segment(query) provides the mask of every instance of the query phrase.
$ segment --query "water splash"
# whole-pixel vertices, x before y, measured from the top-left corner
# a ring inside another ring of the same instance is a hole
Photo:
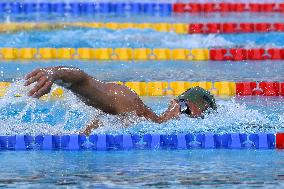
[[[204,119],[192,119],[183,114],[178,120],[172,120],[166,123],[162,124],[157,124],[150,122],[146,120],[142,120],[133,126],[128,128],[113,128],[108,126],[99,128],[93,132],[96,133],[110,133],[115,134],[138,133],[142,134],[149,133],[171,134],[173,133],[202,133],[206,132],[219,133],[232,133],[236,132],[245,133],[275,132],[283,129],[282,125],[284,120],[283,115],[275,114],[272,120],[271,115],[258,110],[251,109],[245,104],[236,103],[234,99],[228,101],[220,100],[217,101],[218,107],[218,112],[206,115]]]
[[[8,135],[21,134],[30,134],[34,135],[39,134],[64,134],[77,133],[80,126],[86,125],[89,120],[98,113],[98,111],[86,105],[78,99],[75,95],[68,91],[65,92],[65,98],[58,100],[53,99],[49,96],[46,100],[39,100],[29,97],[26,95],[33,85],[27,87],[23,86],[25,80],[19,80],[10,86],[5,96],[1,99],[0,104],[1,117],[0,122],[2,126],[0,130],[0,134],[3,135],[10,134]],[[53,85],[52,90],[53,91],[59,86]]]
[[[253,109],[244,103],[237,103],[234,99],[230,100],[218,100],[218,113],[207,114],[204,119],[193,119],[183,115],[179,119],[173,120],[163,124],[156,124],[143,118],[138,118],[130,113],[123,116],[114,116],[106,114],[92,107],[86,105],[70,91],[65,90],[64,99],[56,100],[48,96],[49,100],[39,100],[28,97],[26,94],[33,86],[23,87],[24,80],[19,80],[11,86],[4,97],[0,101],[0,122],[1,124],[0,135],[31,134],[31,135],[46,134],[66,134],[77,133],[90,121],[95,117],[101,121],[101,126],[92,133],[124,134],[127,133],[159,133],[163,134],[180,133],[189,133],[211,132],[215,133],[236,132],[248,133],[273,132],[283,130],[282,126],[284,122],[284,115],[278,112],[267,113],[263,112],[261,108],[257,109]],[[168,98],[163,99],[158,102],[154,98],[150,99],[151,105],[157,113],[162,113],[167,107]],[[15,94],[21,94],[21,97],[15,97]],[[52,90],[55,90],[58,86],[54,85]]]

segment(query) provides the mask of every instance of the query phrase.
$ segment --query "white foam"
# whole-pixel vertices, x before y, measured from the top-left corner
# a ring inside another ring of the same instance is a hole
[[[49,112],[45,113],[36,111],[37,108],[43,107],[50,104],[50,102],[35,99],[27,96],[28,91],[34,86],[32,85],[27,87],[23,86],[25,80],[21,80],[12,84],[9,88],[5,96],[1,99],[0,104],[0,108],[5,113],[6,117],[2,116],[2,120],[0,120],[2,126],[0,130],[0,135],[28,134],[64,134],[77,133],[79,128],[77,127],[69,127],[68,129],[64,128],[69,125],[75,110],[85,116],[80,117],[75,121],[81,124],[86,125],[88,121],[98,113],[98,111],[91,107],[87,106],[76,97],[75,95],[68,91],[65,91],[65,98],[60,100],[54,100],[49,107]],[[42,120],[48,116],[56,117],[58,109],[62,109],[65,110],[63,117],[59,117],[60,120],[56,120],[56,124],[52,125],[48,123],[42,123]],[[15,115],[11,116],[9,111],[13,111],[14,107],[19,107],[20,111]],[[28,116],[30,120],[29,122],[24,121],[24,117],[25,117],[27,113],[31,113]],[[55,85],[52,87],[52,91],[59,87]],[[15,94],[21,94],[21,97],[15,97]]]
[[[95,117],[101,121],[102,126],[92,132],[95,133],[121,134],[130,133],[159,133],[163,134],[178,133],[187,133],[210,132],[214,133],[237,132],[246,133],[271,132],[281,130],[284,120],[283,114],[275,114],[276,120],[272,120],[268,117],[271,116],[258,110],[249,109],[245,104],[236,103],[233,99],[229,101],[218,100],[218,113],[207,114],[204,119],[193,119],[183,114],[179,119],[173,120],[163,124],[156,124],[143,118],[138,118],[131,114],[124,116],[114,116],[102,113],[102,112],[86,105],[82,102],[71,92],[66,90],[64,95],[64,99],[52,101],[44,101],[31,98],[26,95],[32,86],[27,87],[23,87],[24,80],[20,80],[12,84],[7,93],[0,101],[0,109],[1,113],[0,120],[1,126],[0,135],[31,134],[31,135],[44,134],[66,134],[77,133],[90,121]],[[167,109],[167,105],[156,106],[156,111],[160,113]],[[43,107],[48,108],[48,112],[37,111]],[[53,122],[43,121],[50,116]],[[13,96],[19,93],[23,95],[20,97]],[[13,111],[18,112],[13,115]],[[27,122],[26,117],[30,118]],[[56,85],[52,88],[55,89]]]
[[[204,119],[196,119],[190,118],[186,115],[182,115],[179,119],[170,121],[166,123],[162,124],[156,124],[149,121],[144,120],[140,120],[140,122],[133,126],[129,128],[117,128],[113,129],[112,127],[106,126],[100,128],[94,131],[94,133],[110,133],[114,134],[121,133],[125,134],[128,133],[158,133],[162,134],[179,133],[202,133],[206,132],[219,133],[233,133],[231,132],[249,133],[272,132],[277,130],[281,130],[281,125],[270,120],[268,115],[264,113],[257,110],[253,110],[248,108],[245,104],[236,103],[233,99],[229,101],[218,101],[218,113],[214,113],[206,115]],[[276,118],[277,117],[283,121],[283,117],[281,118],[277,114]]]

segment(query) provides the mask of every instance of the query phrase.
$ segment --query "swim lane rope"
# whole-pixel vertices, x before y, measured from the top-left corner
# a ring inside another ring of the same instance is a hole
[[[172,49],[168,48],[97,48],[51,48],[47,47],[45,48],[0,48],[0,60],[53,60],[57,59],[62,60],[109,60],[132,61],[166,60],[179,61],[235,61],[254,60],[252,61],[261,60],[284,60],[284,48],[255,48],[251,49],[241,48],[213,48],[209,49],[203,48],[190,49],[182,48],[176,48]]]
[[[259,82],[242,82],[220,81],[212,82],[202,81],[198,82],[178,81],[167,82],[165,81],[153,81],[149,82],[133,81],[128,81],[126,82],[115,82],[115,83],[127,86],[134,91],[140,96],[177,96],[189,88],[192,87],[198,86],[210,91],[214,95],[222,97],[243,96],[284,96],[284,82],[261,81]],[[62,88],[58,88],[52,91],[50,96],[44,96],[43,99],[48,99],[48,97],[55,98],[60,98],[64,97],[64,91]],[[0,96],[4,96],[11,85],[11,83],[7,82],[0,82]],[[17,97],[24,94],[13,94]]]
[[[152,23],[148,22],[144,23],[118,22],[71,22],[49,23],[40,23],[28,22],[26,23],[4,23],[0,24],[0,32],[13,32],[29,30],[37,29],[38,30],[47,30],[64,28],[69,27],[94,28],[102,28],[114,30],[129,29],[151,29],[160,32],[174,32],[178,34],[198,34],[221,33],[252,33],[259,32],[257,33],[272,32],[284,32],[284,22],[259,22],[255,23],[251,22],[228,22],[220,23],[216,22],[200,23],[170,23],[164,22]]]
[[[184,134],[173,134],[169,135],[161,134],[145,134],[141,136],[134,134],[113,135],[103,134],[90,135],[87,142],[86,136],[74,134],[72,135],[64,135],[60,136],[56,135],[44,135],[34,136],[24,135],[4,136],[0,136],[0,150],[99,150],[103,151],[108,150],[133,150],[156,149],[177,149],[181,150],[194,149],[266,149],[284,149],[284,133],[261,133],[255,134],[233,133],[219,134],[209,133],[193,134],[188,133]]]
[[[189,13],[193,14],[202,13],[214,13],[218,12],[223,14],[236,12],[239,13],[249,12],[250,13],[284,13],[284,3],[273,2],[265,3],[255,3],[223,2],[219,3],[213,2],[201,3],[189,2],[191,3],[176,2],[172,3],[146,2],[111,2],[107,1],[95,2],[72,2],[68,3],[62,2],[39,2],[23,2],[16,1],[12,2],[0,2],[0,14],[8,14],[12,15],[41,13],[42,14],[70,14],[74,15],[87,14],[113,14],[117,15],[132,14],[137,15],[141,14],[152,15],[168,16],[176,14],[182,14]]]

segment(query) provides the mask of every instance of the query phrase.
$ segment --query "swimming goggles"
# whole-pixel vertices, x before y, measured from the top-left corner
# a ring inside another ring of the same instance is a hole
[[[189,107],[187,106],[185,101],[183,100],[179,100],[180,112],[182,114],[184,114],[191,115],[191,111]]]

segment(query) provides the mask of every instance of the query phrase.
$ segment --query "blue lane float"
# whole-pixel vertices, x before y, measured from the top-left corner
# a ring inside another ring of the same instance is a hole
[[[78,15],[81,14],[92,14],[96,13],[107,14],[114,14],[119,15],[127,13],[132,14],[139,14],[156,15],[167,16],[172,14],[173,10],[173,4],[169,3],[157,3],[153,2],[141,3],[133,3],[115,2],[117,3],[109,2],[101,2],[97,3],[89,2],[69,2],[71,3],[57,2],[53,3],[49,2],[11,2],[13,3],[0,2],[0,14],[6,13],[13,14],[31,14],[37,12],[47,14],[66,14],[66,13]]]
[[[0,3],[0,14],[2,14],[6,11],[5,7],[6,9],[6,3]]]
[[[166,149],[184,149],[182,150],[191,149],[274,149],[276,144],[275,138],[275,134],[259,133],[261,134],[242,134],[238,133],[222,134],[204,133],[206,134],[173,134],[169,135],[151,134],[146,134],[142,136],[129,134],[119,135],[111,135],[105,134],[91,135],[87,137],[84,135],[47,135],[31,136],[27,135],[5,136],[0,136],[0,149],[3,150],[96,150],[100,151],[113,150],[142,150],[149,149],[147,150]]]
[[[50,14],[52,11],[52,4],[50,3],[46,3],[42,2],[44,3],[40,3],[38,8],[38,12],[43,13],[45,13]]]
[[[81,4],[81,10],[80,15],[81,13],[82,12],[86,14],[94,14],[96,11],[96,4],[94,3],[85,3]]]
[[[22,4],[21,7],[22,11],[25,13],[33,13],[37,11],[37,4],[35,3],[24,3],[26,4]]]
[[[67,8],[66,3],[55,3],[57,4],[52,4],[52,12],[55,13],[59,14],[63,14],[68,12],[66,8]]]

